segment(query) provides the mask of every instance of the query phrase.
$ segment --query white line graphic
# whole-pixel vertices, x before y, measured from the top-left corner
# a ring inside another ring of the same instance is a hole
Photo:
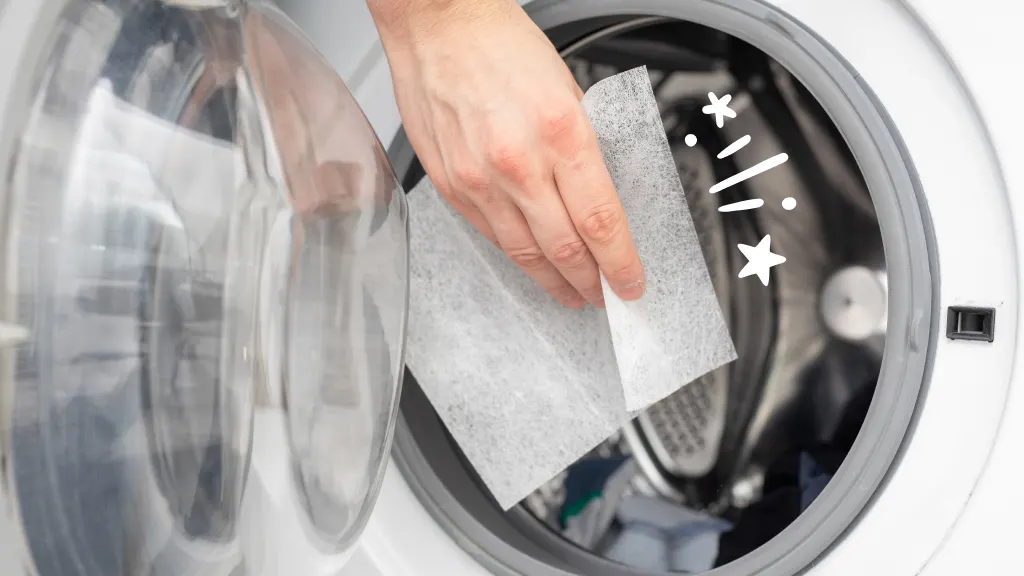
[[[766,171],[785,163],[788,159],[787,153],[780,153],[720,182],[711,187],[709,193],[713,194],[742,182]]]
[[[721,151],[717,156],[718,159],[723,159],[733,154],[747,145],[751,140],[751,135],[745,135],[734,142]]]
[[[736,202],[721,206],[718,208],[719,212],[734,212],[755,209],[764,205],[764,200],[760,199],[752,199]]]

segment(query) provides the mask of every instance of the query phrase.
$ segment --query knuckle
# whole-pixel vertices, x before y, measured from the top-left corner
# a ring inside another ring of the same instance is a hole
[[[488,161],[494,170],[514,183],[519,184],[525,183],[529,176],[529,165],[525,147],[508,143],[497,143],[489,147],[487,155]]]
[[[547,258],[538,246],[530,246],[530,247],[510,249],[506,250],[506,253],[513,262],[525,270],[530,271],[534,271],[543,267],[547,262]]]
[[[560,155],[566,157],[572,157],[580,150],[584,143],[583,132],[581,128],[580,112],[569,107],[561,107],[544,113],[541,120],[541,136],[544,142],[553,148]]]
[[[592,209],[588,215],[582,220],[580,231],[584,238],[599,245],[604,245],[612,242],[621,234],[625,223],[622,212],[613,205],[605,204]]]
[[[577,240],[566,242],[556,246],[552,251],[552,262],[557,266],[563,268],[575,268],[585,263],[589,255],[589,251],[584,240]]]
[[[564,304],[569,303],[574,303],[580,301],[580,294],[570,285],[564,284],[548,290],[549,293],[558,301]]]
[[[542,126],[542,135],[547,142],[556,141],[573,132],[576,124],[576,116],[570,108],[562,106],[549,109],[543,112],[541,116]]]
[[[610,284],[615,285],[630,284],[642,277],[642,269],[638,262],[632,261],[627,264],[613,267],[603,273]]]
[[[490,189],[490,184],[484,172],[469,163],[456,167],[453,171],[451,179],[451,185],[455,190],[476,196],[487,195]]]

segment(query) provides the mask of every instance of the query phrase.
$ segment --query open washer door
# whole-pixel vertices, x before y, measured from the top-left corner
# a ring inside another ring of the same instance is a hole
[[[336,574],[363,528],[377,495],[390,448],[401,381],[408,282],[405,198],[376,136],[343,83],[282,14],[263,2],[195,0],[10,0],[0,3],[0,183],[0,279],[0,467],[0,542],[5,574],[108,576],[114,574]]]

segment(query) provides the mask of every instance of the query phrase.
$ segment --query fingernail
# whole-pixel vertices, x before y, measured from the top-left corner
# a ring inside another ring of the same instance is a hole
[[[641,280],[627,285],[617,290],[617,294],[624,300],[636,300],[640,298],[644,295],[646,286],[645,282]]]

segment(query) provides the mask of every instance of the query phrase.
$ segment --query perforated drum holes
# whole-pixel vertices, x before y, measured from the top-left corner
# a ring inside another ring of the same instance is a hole
[[[994,327],[995,309],[991,308],[965,307],[950,306],[947,313],[946,337],[952,340],[960,340],[994,342]]]

